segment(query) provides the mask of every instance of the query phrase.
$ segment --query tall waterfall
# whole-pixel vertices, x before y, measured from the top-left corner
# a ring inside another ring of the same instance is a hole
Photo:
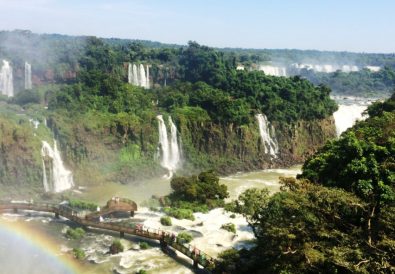
[[[14,96],[13,85],[13,77],[12,68],[7,60],[3,60],[3,65],[0,71],[0,90],[2,93],[2,95],[5,95],[9,97],[13,97]]]
[[[147,64],[146,69],[144,69],[144,65],[141,64],[138,66],[135,64],[128,63],[128,83],[146,88],[146,89],[150,88],[149,73],[149,67]]]
[[[161,154],[161,165],[165,168],[169,170],[170,174],[178,168],[180,164],[181,158],[181,150],[178,143],[177,129],[170,116],[169,115],[170,135],[170,140],[169,140],[167,128],[162,115],[158,115],[157,118],[158,122],[159,136],[159,142]]]
[[[264,145],[264,151],[266,154],[270,154],[271,156],[276,157],[279,150],[278,144],[275,135],[274,127],[269,125],[271,124],[268,121],[266,116],[262,114],[258,114],[255,116],[258,122],[259,130],[262,141]]]
[[[31,65],[27,62],[25,62],[25,89],[32,89],[32,85],[31,72]]]
[[[74,184],[72,176],[72,172],[65,168],[59,152],[58,150],[56,141],[54,139],[54,148],[51,147],[50,144],[45,141],[42,141],[42,147],[41,151],[43,167],[43,185],[46,192],[61,192],[68,189],[73,188]]]

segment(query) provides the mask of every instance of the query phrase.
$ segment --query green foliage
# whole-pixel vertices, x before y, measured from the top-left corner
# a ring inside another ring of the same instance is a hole
[[[193,236],[190,234],[186,232],[180,232],[179,234],[178,232],[177,238],[177,242],[180,243],[188,243],[192,241],[193,240]]]
[[[394,257],[386,252],[392,248],[387,241],[379,251],[375,246],[369,245],[364,237],[365,233],[365,212],[370,208],[368,204],[353,194],[340,189],[330,188],[312,184],[305,180],[299,181],[287,179],[283,179],[282,192],[275,194],[268,199],[267,204],[256,211],[250,216],[257,240],[257,246],[249,251],[231,252],[226,256],[221,256],[217,271],[227,271],[233,273],[348,273],[378,273],[392,270],[391,262]],[[386,223],[381,230],[384,239],[393,238],[393,224]],[[395,215],[386,215],[386,220],[393,219]],[[265,193],[261,198],[267,200]]]
[[[367,224],[367,236],[369,243],[379,240],[379,232],[383,207],[388,206],[392,206],[395,200],[395,128],[395,114],[393,106],[394,102],[394,96],[384,103],[376,104],[369,110],[373,116],[365,121],[358,124],[352,129],[344,133],[339,140],[330,142],[316,154],[304,164],[301,178],[306,178],[312,181],[328,186],[341,188],[356,194],[369,204],[369,209],[365,216]],[[386,109],[392,111],[387,113]]]
[[[96,211],[98,205],[91,202],[82,201],[82,200],[71,199],[67,202],[69,202],[69,206],[76,209],[87,210]]]
[[[149,272],[145,271],[147,270],[141,269],[137,271],[136,274],[146,274]]]
[[[110,247],[110,253],[112,254],[116,254],[124,251],[124,247],[120,240],[114,240]]]
[[[73,248],[72,252],[73,252],[74,257],[79,260],[81,260],[85,259],[86,255],[84,251],[85,250],[83,250],[79,248]]]
[[[140,241],[139,246],[141,250],[145,250],[151,248],[151,246],[146,242],[141,242]]]
[[[231,223],[225,223],[227,224],[223,224],[221,227],[221,229],[223,229],[229,232],[236,233],[236,228],[235,224]]]
[[[181,200],[181,201],[196,202],[203,204],[207,204],[209,207],[213,206],[217,206],[223,203],[224,198],[228,197],[227,186],[219,184],[219,178],[214,171],[207,171],[199,174],[199,176],[183,177],[173,177],[170,183],[173,191],[170,195],[170,199],[175,202]]]
[[[307,78],[315,84],[324,84],[328,86],[336,93],[344,95],[345,94],[357,96],[371,96],[375,97],[380,96],[386,96],[392,93],[395,85],[395,71],[389,67],[385,67],[377,72],[373,72],[367,69],[363,69],[359,71],[347,73],[339,71],[331,73],[318,73],[311,71],[302,71],[301,75]]]
[[[160,222],[162,225],[167,226],[171,226],[172,224],[171,218],[167,216],[163,216],[165,217],[161,217]]]
[[[164,212],[168,215],[177,219],[186,219],[193,220],[195,219],[193,213],[193,211],[189,209],[179,208],[172,208],[166,207],[165,209],[164,207]]]
[[[74,229],[72,228],[68,228],[66,232],[66,237],[71,239],[78,240],[79,240],[84,237],[86,233],[84,229],[79,227],[78,227]]]

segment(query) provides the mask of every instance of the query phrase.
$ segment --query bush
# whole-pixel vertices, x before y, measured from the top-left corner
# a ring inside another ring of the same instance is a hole
[[[182,243],[188,243],[192,241],[193,240],[193,236],[190,234],[186,232],[180,232],[177,236],[177,242]]]
[[[160,221],[162,225],[167,226],[171,226],[172,224],[171,218],[167,216],[163,216],[165,217],[161,217]]]
[[[228,224],[223,224],[221,227],[221,229],[223,229],[233,233],[236,233],[236,229],[235,224],[231,223],[226,223]]]
[[[69,228],[66,232],[66,237],[72,239],[78,240],[82,238],[85,234],[86,233],[84,229],[79,227],[74,229],[73,228]]]
[[[230,216],[230,218],[235,219],[236,217],[236,216],[233,212]]]
[[[151,246],[146,242],[140,242],[139,245],[140,249],[143,250],[149,249]]]
[[[164,208],[164,212],[168,215],[175,218],[180,219],[186,219],[193,220],[195,219],[193,213],[193,211],[189,209],[175,208]]]
[[[110,247],[110,253],[112,254],[116,254],[124,251],[124,247],[120,241],[121,240],[114,240]]]
[[[74,257],[79,260],[83,260],[86,256],[85,252],[82,249],[78,248],[73,248],[72,252],[73,252]]]
[[[143,269],[141,269],[137,271],[136,274],[147,274],[147,271]]]
[[[69,202],[70,207],[79,209],[83,210],[87,210],[96,211],[98,205],[90,202],[87,202],[79,200],[70,199]]]

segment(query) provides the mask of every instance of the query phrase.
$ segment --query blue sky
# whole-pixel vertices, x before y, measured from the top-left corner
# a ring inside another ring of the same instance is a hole
[[[367,52],[395,52],[395,0],[239,0],[111,0],[0,0],[0,30],[27,29],[40,33],[58,33],[76,35],[94,35],[102,37],[115,37],[152,40],[169,43],[186,44],[190,39],[206,45],[218,47],[273,48],[288,48]]]

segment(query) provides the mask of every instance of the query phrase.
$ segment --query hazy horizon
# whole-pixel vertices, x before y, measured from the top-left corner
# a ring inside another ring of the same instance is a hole
[[[186,2],[178,0],[172,0],[162,3],[156,0],[119,0],[111,1],[103,0],[79,2],[75,0],[66,1],[60,0],[38,0],[34,1],[22,0],[0,0],[2,11],[2,21],[0,29],[12,31],[17,29],[26,30],[41,34],[90,35],[106,38],[132,39],[157,41],[162,43],[184,45],[189,41],[196,41],[201,44],[221,48],[272,49],[287,49],[376,53],[395,53],[395,31],[389,28],[395,25],[395,19],[391,14],[395,7],[395,3],[388,0],[380,0],[375,2],[350,0],[346,2],[334,0],[329,3],[310,0],[291,1],[287,0],[275,3],[268,1],[247,0],[242,2],[218,0],[212,3],[207,0]]]

